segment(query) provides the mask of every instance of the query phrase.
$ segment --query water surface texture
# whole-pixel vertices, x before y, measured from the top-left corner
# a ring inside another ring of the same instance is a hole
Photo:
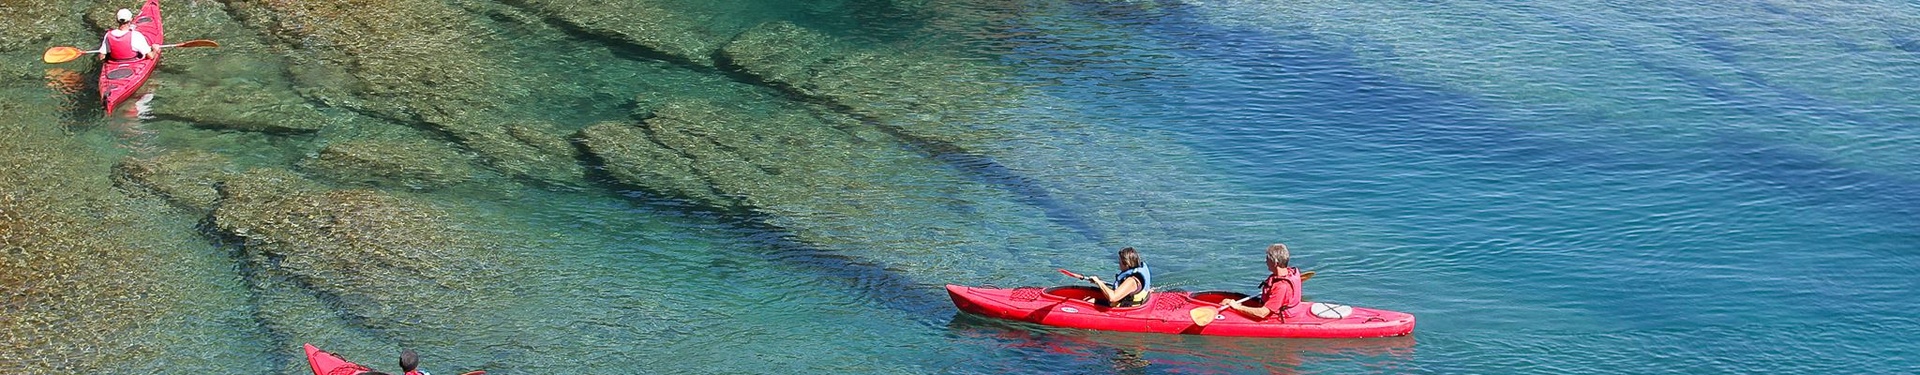
[[[34,61],[42,47],[94,39],[86,13],[117,6],[24,5],[1,16],[31,38],[0,42],[9,81],[0,91],[5,186],[1,228],[0,327],[28,327],[0,337],[0,373],[305,373],[298,345],[309,342],[388,371],[399,348],[417,349],[435,374],[484,369],[490,374],[799,373],[1920,373],[1920,118],[1920,7],[1901,1],[1591,3],[1567,1],[660,1],[404,1],[416,14],[451,15],[403,27],[367,26],[410,16],[286,2],[167,1],[169,40],[221,39],[221,49],[167,51],[145,118],[99,114],[90,89],[61,84],[97,74],[78,62],[52,68]],[[1072,283],[1053,269],[1109,274],[1116,248],[1139,247],[1161,288],[1251,291],[1264,274],[1263,248],[1287,242],[1299,268],[1316,271],[1306,299],[1411,312],[1420,320],[1413,336],[1362,340],[1279,340],[1089,332],[991,320],[958,313],[941,290],[944,284],[1019,286]],[[320,215],[289,206],[303,201],[355,212],[428,211],[436,220]],[[127,172],[193,154],[208,175]],[[296,197],[255,215],[235,196]],[[453,24],[472,42],[410,43]],[[202,183],[201,200],[163,186],[171,175]],[[460,234],[456,245],[399,238],[421,230]],[[306,238],[343,240],[343,248],[303,254]],[[124,290],[126,285],[162,285],[94,298],[76,291]],[[634,145],[672,148],[679,153],[627,155]],[[339,271],[362,256],[379,272]],[[299,232],[314,221],[358,229]]]

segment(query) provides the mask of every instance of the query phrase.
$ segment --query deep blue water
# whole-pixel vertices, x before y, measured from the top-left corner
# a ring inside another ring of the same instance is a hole
[[[1000,83],[1021,88],[1007,107],[965,117],[1005,138],[974,146],[907,144],[877,153],[874,165],[903,171],[875,183],[902,188],[895,201],[865,201],[872,217],[735,218],[601,182],[579,190],[531,187],[489,174],[470,187],[407,196],[454,208],[473,227],[515,240],[501,247],[502,280],[482,282],[485,305],[465,309],[483,324],[401,332],[371,330],[310,296],[269,294],[243,280],[227,251],[183,248],[204,298],[172,308],[196,319],[165,328],[155,347],[195,348],[194,355],[150,368],[262,368],[298,374],[297,342],[310,342],[377,365],[397,347],[419,348],[436,373],[732,373],[1920,373],[1920,228],[1920,8],[1909,2],[1591,4],[1580,2],[1220,1],[1016,1],[937,8],[996,19],[990,25],[933,23],[873,2],[686,3],[730,17],[724,26],[787,18],[849,40],[886,44],[930,32],[1011,73]],[[1162,288],[1250,290],[1263,274],[1262,250],[1273,241],[1290,244],[1298,267],[1319,273],[1304,290],[1311,299],[1410,312],[1421,322],[1411,337],[1359,340],[1272,340],[1087,332],[994,321],[957,313],[940,288],[944,283],[1012,286],[1068,283],[1054,268],[1106,273],[1119,246],[1140,247]],[[628,118],[635,93],[782,100],[784,96],[705,71],[650,60],[544,25],[498,21],[504,63],[526,81],[500,83],[531,94],[503,104],[566,129]],[[156,120],[143,148],[209,147],[258,165],[298,158],[313,140],[215,132]],[[370,128],[324,131],[317,139],[403,132]],[[77,132],[105,144],[130,142],[95,126]],[[854,8],[848,17],[817,17]]]
[[[1561,8],[1586,6],[1526,3],[1282,4],[1225,1],[1188,4],[1080,4],[1041,22],[1071,23],[1021,41],[1011,61],[1116,132],[1162,131],[1208,166],[1197,178],[1225,182],[1233,192],[1189,191],[1238,203],[1216,214],[1260,224],[1196,235],[1234,239],[1234,249],[1179,248],[1150,254],[1150,258],[1236,259],[1243,264],[1182,265],[1191,269],[1257,269],[1260,243],[1288,241],[1306,268],[1321,270],[1309,297],[1415,312],[1421,320],[1409,358],[1336,357],[1300,365],[1305,370],[1386,364],[1389,372],[1491,373],[1508,372],[1905,372],[1914,370],[1915,339],[1899,333],[1916,327],[1916,250],[1920,250],[1920,180],[1915,179],[1912,117],[1920,108],[1908,86],[1835,88],[1784,82],[1826,74],[1911,84],[1917,56],[1889,51],[1888,40],[1852,40],[1839,55],[1809,56],[1823,51],[1774,48],[1802,43],[1837,44],[1851,36],[1781,29],[1792,26],[1726,20],[1752,5],[1605,6],[1600,16]],[[1234,278],[1188,271],[1158,279],[1189,279],[1200,285],[1232,284]],[[1856,27],[1912,32],[1913,8],[1899,8],[1903,22]],[[1798,58],[1846,61],[1842,64],[1782,67],[1770,60]],[[1269,356],[1209,353],[1257,363]],[[1702,62],[1662,54],[1704,54]],[[1633,39],[1627,34],[1683,41]]]

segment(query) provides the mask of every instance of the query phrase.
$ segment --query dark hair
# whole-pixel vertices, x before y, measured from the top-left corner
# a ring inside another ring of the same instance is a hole
[[[1290,255],[1288,248],[1284,244],[1276,243],[1271,245],[1267,249],[1267,258],[1268,262],[1276,264],[1283,268],[1289,267]]]
[[[1138,253],[1133,247],[1126,247],[1119,250],[1117,254],[1119,257],[1121,268],[1124,271],[1142,266],[1142,262]]]
[[[413,372],[417,367],[419,361],[417,353],[410,349],[404,349],[400,355],[400,366],[403,372]]]

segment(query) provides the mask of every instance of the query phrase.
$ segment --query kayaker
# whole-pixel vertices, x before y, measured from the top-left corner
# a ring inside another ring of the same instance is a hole
[[[151,45],[145,35],[135,29],[134,14],[128,9],[118,9],[116,15],[117,27],[104,35],[100,49],[102,58],[112,61],[120,61],[149,58],[158,47]]]
[[[1095,297],[1093,302],[1104,306],[1123,307],[1137,306],[1145,303],[1150,293],[1151,283],[1151,275],[1149,269],[1143,264],[1137,251],[1131,247],[1125,247],[1117,252],[1120,271],[1114,278],[1117,284],[1110,286],[1096,277],[1090,276],[1086,279],[1093,283],[1102,294]]]
[[[405,375],[430,375],[429,373],[417,369],[419,359],[417,353],[410,349],[405,349],[401,352],[400,359],[400,366]]]
[[[1226,308],[1256,319],[1284,318],[1285,310],[1299,304],[1303,298],[1299,287],[1301,275],[1298,269],[1289,266],[1291,256],[1288,249],[1284,244],[1276,243],[1267,247],[1267,265],[1271,273],[1260,285],[1261,292],[1257,300],[1251,300],[1244,304],[1234,300],[1222,301]]]

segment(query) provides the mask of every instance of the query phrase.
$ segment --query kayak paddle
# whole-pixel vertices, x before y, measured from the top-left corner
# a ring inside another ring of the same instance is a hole
[[[474,371],[473,371],[461,374],[462,375],[484,375],[487,373],[483,370],[476,370]]]
[[[102,50],[97,50],[82,51],[75,47],[69,46],[57,46],[48,49],[43,55],[43,62],[50,64],[57,64],[71,61],[84,54],[91,54],[102,53]],[[171,44],[161,45],[160,48],[191,47],[220,47],[217,43],[211,40],[199,39],[176,44]]]
[[[1204,327],[1220,316],[1221,309],[1226,306],[1223,302],[1221,307],[1207,307],[1209,306],[1197,307],[1190,311],[1190,316],[1196,326]],[[1313,270],[1302,273],[1301,278],[1302,285],[1306,281],[1310,279],[1316,274]],[[1237,303],[1246,301],[1254,296],[1246,296],[1235,301]]]
[[[1089,278],[1085,276],[1063,269],[1057,270],[1067,276],[1085,281],[1089,280]]]

